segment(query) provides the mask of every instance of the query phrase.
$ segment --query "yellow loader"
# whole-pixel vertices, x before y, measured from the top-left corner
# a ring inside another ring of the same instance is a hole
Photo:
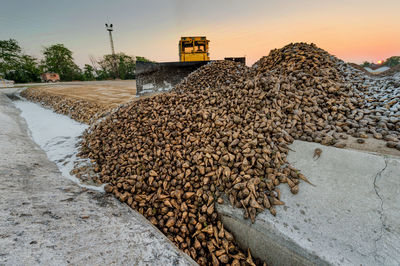
[[[179,62],[168,62],[164,63],[142,62],[140,61],[136,62],[136,79],[137,95],[157,92],[162,91],[167,91],[171,89],[181,81],[185,77],[198,68],[210,62],[209,49],[209,40],[203,36],[197,36],[195,37],[181,37],[178,48],[179,50]],[[237,58],[232,57],[224,59],[245,63],[245,58],[241,57]]]

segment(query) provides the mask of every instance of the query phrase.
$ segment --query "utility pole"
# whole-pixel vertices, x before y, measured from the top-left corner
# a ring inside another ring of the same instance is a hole
[[[109,26],[106,22],[105,27],[106,25],[106,29],[109,33],[111,47],[112,53],[112,62],[115,73],[115,77],[118,78],[118,67],[117,65],[115,53],[113,40],[112,35],[113,28],[113,24],[109,24]]]

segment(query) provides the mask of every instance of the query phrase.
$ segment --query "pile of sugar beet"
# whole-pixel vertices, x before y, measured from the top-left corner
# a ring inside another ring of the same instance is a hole
[[[361,73],[313,44],[295,43],[270,52],[269,56],[262,58],[251,68],[230,61],[215,61],[200,68],[191,74],[170,92],[129,103],[91,127],[84,135],[80,155],[92,159],[101,183],[108,183],[104,189],[142,214],[182,250],[200,264],[215,264],[250,265],[263,263],[251,257],[250,251],[242,251],[235,242],[233,235],[224,228],[216,211],[216,203],[228,202],[235,207],[243,209],[244,217],[255,221],[257,213],[267,210],[274,216],[278,210],[275,206],[284,204],[280,199],[279,185],[283,183],[289,186],[292,193],[296,194],[307,178],[287,163],[288,147],[295,139],[299,139],[343,147],[340,141],[348,135],[356,135],[361,138],[377,134],[397,145],[400,125],[398,113],[396,119],[386,120],[384,126],[374,118],[385,106],[384,102],[369,106],[366,98],[369,88],[365,84]],[[359,80],[351,84],[348,71]]]
[[[28,88],[21,92],[21,97],[22,96],[30,101],[39,103],[44,106],[53,109],[55,112],[66,115],[79,122],[89,124],[95,121],[100,118],[106,114],[109,108],[103,105],[80,99],[75,99],[71,97],[63,96],[54,94],[50,91],[45,89],[44,90],[36,88]]]

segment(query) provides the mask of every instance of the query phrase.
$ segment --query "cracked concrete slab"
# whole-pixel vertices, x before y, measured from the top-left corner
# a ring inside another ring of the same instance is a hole
[[[5,95],[0,91],[0,259],[0,265],[158,265],[197,265],[192,259],[178,249],[157,229],[138,213],[116,200],[113,196],[83,189],[62,176],[55,164],[49,161],[44,153],[29,137],[25,121],[19,116],[19,112]]]
[[[243,219],[243,211],[226,205],[221,205],[217,208],[226,227],[232,231],[243,247],[252,249],[252,253],[274,265],[400,265],[400,192],[400,158],[380,155],[352,150],[324,146],[314,143],[295,141],[290,147],[293,151],[289,152],[288,159],[291,164],[302,172],[315,186],[302,182],[298,195],[292,195],[286,185],[280,186],[285,206],[278,206],[276,217],[265,211],[258,216],[255,223]],[[315,147],[323,150],[320,159],[313,159]]]
[[[381,227],[380,236],[376,242],[376,251],[375,255],[376,261],[382,262],[382,265],[400,265],[400,244],[399,246],[400,239],[400,160],[386,157],[385,159],[386,165],[384,169],[376,176],[375,183],[375,190],[381,201],[380,212]]]

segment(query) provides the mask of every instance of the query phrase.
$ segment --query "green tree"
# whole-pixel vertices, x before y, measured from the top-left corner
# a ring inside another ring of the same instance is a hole
[[[57,73],[60,75],[60,79],[70,81],[76,79],[81,79],[81,71],[78,66],[74,62],[72,52],[62,44],[55,44],[44,48],[43,52],[44,58],[41,63],[44,71]]]
[[[147,62],[154,62],[144,57],[140,56],[136,56],[136,61]]]
[[[116,78],[117,74],[120,79],[134,79],[135,75],[134,70],[135,72],[136,61],[153,62],[144,57],[140,56],[132,57],[134,56],[129,56],[121,52],[122,53],[117,53],[114,58],[112,54],[104,55],[102,59],[97,62],[101,69],[95,70],[96,74],[96,78],[99,80],[107,79]],[[114,70],[116,69],[115,65],[116,63],[118,73]]]
[[[31,56],[22,53],[21,47],[19,45],[17,41],[13,39],[7,40],[0,40],[0,73],[3,73],[5,78],[8,79],[13,80],[18,83],[25,82],[30,82],[39,80],[40,71],[37,63],[37,59]]]
[[[400,56],[393,56],[391,57],[386,60],[385,59],[384,65],[390,67],[392,67],[400,64]]]
[[[8,40],[0,40],[0,73],[4,74],[6,78],[9,73],[14,71],[16,70],[16,66],[18,62],[21,51],[21,48],[15,39],[10,39]]]
[[[360,66],[364,67],[368,67],[372,64],[371,63],[366,61]]]
[[[118,58],[117,56],[118,61],[117,62],[119,78],[122,79],[134,79],[135,77],[135,62],[134,57],[129,56],[122,53],[121,52]]]
[[[98,73],[99,78],[103,78],[105,79],[110,78],[114,78],[118,75],[119,79],[134,79],[135,75],[134,76],[135,64],[135,58],[127,55],[123,53],[118,53],[114,56],[110,54],[103,56],[103,59],[98,62],[100,69]],[[116,68],[119,73],[115,73]]]
[[[14,70],[8,73],[7,78],[19,83],[35,82],[40,81],[40,74],[41,72],[38,66],[37,59],[31,56],[27,55],[21,55],[18,61],[15,66]]]
[[[88,64],[85,64],[85,65],[83,69],[83,76],[84,80],[88,81],[91,80],[95,80],[95,71],[94,67]]]
[[[114,77],[114,72],[112,73],[107,72],[107,71],[102,68],[95,70],[96,76],[96,80],[106,80],[110,79]]]
[[[10,62],[14,60],[16,60],[21,52],[21,48],[18,43],[15,39],[11,39],[7,40],[0,40],[0,62]]]

